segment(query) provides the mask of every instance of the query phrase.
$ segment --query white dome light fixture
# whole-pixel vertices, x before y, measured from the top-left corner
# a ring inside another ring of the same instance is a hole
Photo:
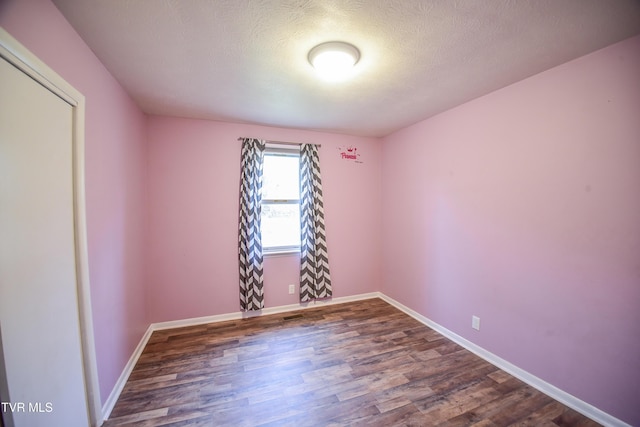
[[[330,81],[336,81],[343,80],[351,75],[353,68],[360,58],[360,52],[356,47],[348,43],[336,41],[322,43],[314,47],[308,54],[308,60],[320,75],[323,78]]]

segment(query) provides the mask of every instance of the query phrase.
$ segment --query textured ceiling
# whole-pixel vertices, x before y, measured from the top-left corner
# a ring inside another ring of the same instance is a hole
[[[52,0],[113,75],[146,113],[329,131],[370,136],[382,136],[477,97],[626,38],[640,33],[640,0],[234,0]],[[340,39],[356,45],[362,53],[354,77],[347,81],[332,84],[318,79],[307,60],[308,51],[318,43]]]

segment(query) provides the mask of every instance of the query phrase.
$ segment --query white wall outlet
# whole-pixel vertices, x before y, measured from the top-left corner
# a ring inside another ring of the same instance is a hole
[[[288,290],[289,290],[289,294],[294,294],[295,292],[295,286],[294,284],[290,284]]]
[[[478,330],[480,330],[480,318],[476,316],[472,316],[472,328]]]

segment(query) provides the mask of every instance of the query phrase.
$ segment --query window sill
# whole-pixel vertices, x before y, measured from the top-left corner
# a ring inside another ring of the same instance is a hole
[[[298,254],[300,253],[300,249],[296,248],[294,249],[282,249],[278,250],[278,249],[266,251],[263,252],[263,256],[266,257],[270,257],[285,256],[289,255]]]

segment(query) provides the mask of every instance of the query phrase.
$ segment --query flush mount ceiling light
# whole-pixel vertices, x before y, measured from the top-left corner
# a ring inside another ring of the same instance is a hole
[[[344,42],[332,41],[315,46],[309,53],[308,60],[324,80],[336,81],[345,79],[352,73],[354,65],[357,63],[360,57],[360,51],[354,46]]]

